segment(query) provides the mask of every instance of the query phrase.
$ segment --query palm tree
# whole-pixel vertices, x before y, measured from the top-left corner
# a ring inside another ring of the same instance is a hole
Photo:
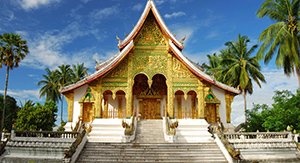
[[[70,69],[70,65],[60,65],[62,66],[58,66],[57,75],[58,82],[59,88],[60,89],[72,83],[72,75],[73,73],[71,67]],[[61,122],[63,122],[63,97],[60,98],[61,102]]]
[[[38,82],[38,86],[42,86],[39,92],[40,92],[40,97],[46,97],[46,101],[51,101],[57,102],[62,99],[59,91],[60,86],[59,88],[58,82],[57,71],[52,71],[48,68],[45,69],[46,73],[46,74],[43,75],[43,79],[42,80]]]
[[[208,64],[204,63],[203,62],[202,66],[205,70],[205,72],[209,75],[214,76],[212,77],[216,77],[219,75],[216,75],[219,71],[222,58],[218,55],[215,53],[211,55],[207,55],[208,59]]]
[[[224,69],[223,72],[223,81],[226,81],[226,83],[241,90],[243,94],[244,100],[244,105],[245,115],[247,110],[246,97],[247,93],[252,94],[253,92],[253,88],[252,81],[255,81],[261,88],[261,82],[266,82],[264,76],[260,71],[262,71],[258,61],[257,56],[251,57],[251,55],[258,46],[254,44],[248,51],[247,45],[250,41],[247,36],[243,36],[239,35],[237,41],[235,42],[230,41],[225,44],[228,48],[229,52],[228,54],[223,56],[222,64]]]
[[[300,5],[300,0],[266,0],[260,7],[257,13],[258,18],[268,17],[276,22],[271,25],[262,32],[259,39],[262,43],[258,53],[259,58],[264,58],[264,62],[267,63],[277,54],[276,59],[276,65],[279,67],[283,67],[285,75],[289,76],[296,71],[298,79],[299,87],[300,89],[300,63],[299,40],[299,27],[300,19],[299,21]]]
[[[88,68],[87,69],[84,65],[84,63],[80,64],[77,64],[72,66],[72,82],[75,83],[79,81],[85,77],[88,73],[87,74]]]
[[[1,45],[0,52],[0,67],[2,67],[2,65],[6,66],[6,77],[4,93],[3,100],[3,106],[1,122],[0,131],[0,141],[1,139],[3,126],[4,124],[5,111],[6,101],[6,97],[8,85],[9,75],[9,71],[19,66],[19,64],[25,57],[29,52],[27,44],[27,41],[22,39],[20,35],[12,33],[5,33],[2,35],[0,35],[0,47]]]

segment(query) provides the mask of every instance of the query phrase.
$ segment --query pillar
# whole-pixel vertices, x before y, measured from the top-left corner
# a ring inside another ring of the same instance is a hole
[[[68,122],[73,122],[73,117],[74,101],[74,92],[68,92],[63,95],[67,98],[66,99],[68,107]]]
[[[225,96],[226,106],[226,121],[227,123],[231,123],[231,105],[233,101],[234,95],[230,93],[226,92]]]

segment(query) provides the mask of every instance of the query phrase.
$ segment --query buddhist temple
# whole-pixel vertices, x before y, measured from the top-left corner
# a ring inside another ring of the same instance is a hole
[[[141,16],[131,32],[122,40],[118,38],[119,42],[118,46],[119,51],[115,56],[104,62],[96,66],[96,71],[82,80],[76,83],[63,88],[61,91],[67,100],[68,106],[68,122],[67,126],[75,126],[79,119],[86,123],[91,123],[95,120],[100,119],[127,119],[133,116],[137,116],[141,119],[161,119],[164,117],[168,117],[172,119],[201,119],[205,120],[209,123],[215,123],[219,121],[223,123],[231,123],[231,105],[234,97],[240,93],[240,91],[215,80],[210,76],[204,73],[202,68],[187,58],[183,52],[184,47],[183,42],[177,39],[170,31],[163,20],[153,1],[149,0]]]

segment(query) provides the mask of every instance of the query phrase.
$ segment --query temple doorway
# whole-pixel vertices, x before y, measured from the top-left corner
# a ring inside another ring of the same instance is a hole
[[[88,102],[84,102],[86,103],[83,103],[83,112],[82,121],[85,122],[91,122],[93,119],[93,103]]]
[[[163,75],[159,74],[154,75],[152,79],[149,80],[147,76],[143,74],[140,74],[135,77],[134,81],[133,92],[135,107],[134,111],[135,110],[136,110],[141,119],[162,119],[163,116],[166,109],[167,103],[166,98],[167,100],[167,90],[166,79]]]

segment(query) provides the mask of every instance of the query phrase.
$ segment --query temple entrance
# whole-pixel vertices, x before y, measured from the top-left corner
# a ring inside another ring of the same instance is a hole
[[[141,118],[144,119],[161,119],[160,106],[160,101],[156,99],[142,99],[144,100],[140,102],[143,103],[139,106],[141,106],[140,114],[141,112]]]
[[[205,100],[206,104],[205,111],[205,119],[206,119],[208,123],[215,123],[219,121],[219,108],[218,110],[220,103],[220,102],[216,97],[211,90],[209,90],[209,94],[206,96]]]
[[[91,103],[83,103],[83,114],[82,118],[83,122],[91,122],[93,119],[93,104]]]
[[[208,123],[216,123],[217,121],[217,117],[216,104],[207,104],[206,111],[206,119]]]
[[[162,75],[158,74],[153,76],[152,81],[151,79],[149,80],[147,76],[143,74],[140,74],[135,77],[134,81],[135,81],[133,88],[133,93],[135,106],[134,110],[136,110],[138,116],[139,114],[142,119],[161,119],[164,115],[165,109],[166,111],[167,101],[166,103],[167,95],[167,91],[166,78]]]

